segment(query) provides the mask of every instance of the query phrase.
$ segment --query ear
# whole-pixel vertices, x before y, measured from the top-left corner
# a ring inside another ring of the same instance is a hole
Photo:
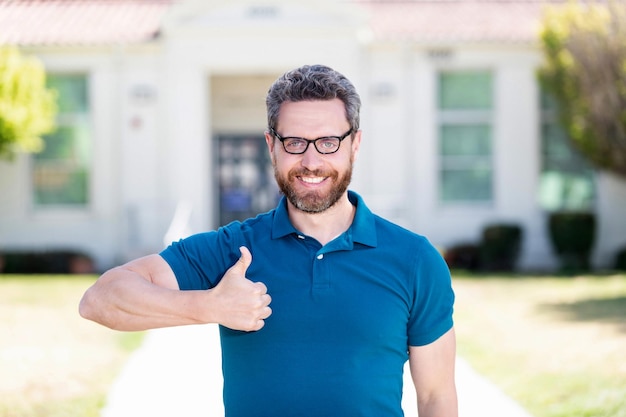
[[[270,158],[272,162],[272,164],[275,164],[275,156],[274,151],[276,142],[274,137],[273,136],[269,131],[265,131],[265,139],[268,149]]]
[[[351,143],[351,148],[353,161],[356,161],[360,149],[361,139],[361,135],[362,131],[358,130],[354,135],[354,136]]]
[[[269,150],[270,154],[272,154],[274,149],[274,145],[275,143],[274,138],[269,131],[266,131],[264,132],[265,136],[265,140]]]

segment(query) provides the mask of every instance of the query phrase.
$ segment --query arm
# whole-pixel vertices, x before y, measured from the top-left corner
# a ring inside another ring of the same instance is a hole
[[[250,281],[245,277],[245,273],[252,260],[250,252],[246,248],[242,248],[242,256],[226,273],[218,285],[211,290],[180,291],[175,275],[167,262],[158,255],[152,255],[135,260],[106,272],[85,293],[80,302],[79,311],[81,316],[116,330],[134,331],[190,324],[218,323],[237,330],[258,330],[263,327],[264,321],[271,313],[270,305],[271,299],[264,284]]]
[[[455,374],[456,342],[454,329],[451,329],[433,343],[423,346],[409,346],[409,354],[410,370],[417,394],[418,406],[418,416],[423,417],[458,417],[457,399],[455,383]]]

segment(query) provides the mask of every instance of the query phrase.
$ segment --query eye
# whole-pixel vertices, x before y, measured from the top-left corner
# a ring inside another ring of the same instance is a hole
[[[283,143],[284,143],[285,147],[295,150],[304,148],[307,144],[307,141],[303,139],[299,138],[286,138]]]
[[[317,144],[317,145],[319,149],[329,150],[333,150],[338,147],[339,142],[340,142],[338,138],[334,137],[329,137],[327,138],[322,138],[318,139]]]

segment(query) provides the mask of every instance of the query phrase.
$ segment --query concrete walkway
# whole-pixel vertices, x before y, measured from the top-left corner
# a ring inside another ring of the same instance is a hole
[[[222,385],[219,339],[217,325],[203,325],[151,330],[146,337],[144,344],[133,354],[111,389],[106,405],[100,417],[135,417],[139,416],[162,417],[217,417],[225,415],[221,397]],[[531,417],[527,412],[484,378],[479,375],[462,359],[457,359],[456,376],[460,417]],[[406,417],[417,417],[415,394],[408,370],[405,368],[405,387],[403,406]]]

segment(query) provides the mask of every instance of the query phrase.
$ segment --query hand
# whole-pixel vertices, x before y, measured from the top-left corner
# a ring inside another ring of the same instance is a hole
[[[245,275],[248,268],[252,261],[252,255],[246,247],[240,247],[241,256],[237,262],[227,271],[218,285],[211,290],[219,306],[220,316],[218,323],[235,330],[252,331],[260,330],[265,324],[264,320],[273,313],[269,306],[271,299],[264,284],[260,282],[253,282],[247,279]]]

